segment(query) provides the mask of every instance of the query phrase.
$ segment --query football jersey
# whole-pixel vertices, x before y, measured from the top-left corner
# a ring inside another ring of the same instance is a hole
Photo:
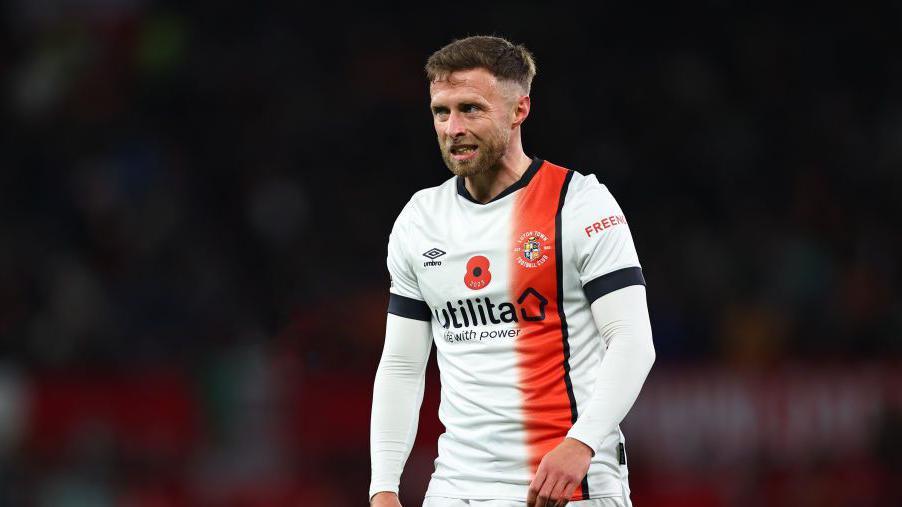
[[[430,322],[441,379],[440,419],[446,429],[438,441],[438,455],[426,496],[444,496],[460,498],[526,500],[528,487],[543,456],[560,443],[579,416],[580,405],[590,398],[605,347],[589,307],[598,297],[629,285],[645,284],[627,221],[611,193],[592,175],[583,175],[536,158],[519,180],[486,204],[473,200],[460,177],[452,177],[442,185],[416,192],[400,213],[390,234],[387,263],[391,278],[389,313]],[[628,489],[623,434],[615,427],[593,457],[587,476],[574,494],[573,500],[622,495]]]

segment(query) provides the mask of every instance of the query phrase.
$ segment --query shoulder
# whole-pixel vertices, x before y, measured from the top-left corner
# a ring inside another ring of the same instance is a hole
[[[440,209],[446,201],[452,198],[456,192],[456,177],[451,177],[441,184],[436,186],[426,188],[415,192],[401,210],[397,218],[396,223],[405,223],[416,222],[433,213],[436,209]]]
[[[557,178],[570,181],[566,182],[567,187],[565,205],[573,200],[578,201],[588,198],[590,199],[605,195],[611,195],[607,187],[599,181],[595,174],[589,173],[588,174],[563,166],[555,164],[546,160],[544,163],[543,171],[554,174]]]
[[[576,203],[580,204],[586,201],[596,201],[599,199],[611,199],[613,198],[607,186],[599,181],[595,174],[585,174],[575,171],[571,171],[573,172],[567,194],[568,201],[572,199]]]
[[[414,193],[409,201],[408,205],[417,210],[430,209],[440,204],[456,193],[456,177],[451,177],[439,185],[422,189]]]
[[[588,174],[550,163],[546,161],[546,167],[557,176],[565,179],[566,191],[564,195],[563,213],[569,216],[596,213],[600,211],[611,211],[620,210],[607,186],[600,182],[595,174],[589,173]]]
[[[566,195],[562,212],[562,222],[565,229],[565,236],[578,241],[586,241],[596,238],[598,232],[612,227],[616,225],[622,225],[624,229],[628,229],[626,219],[619,204],[606,185],[600,182],[594,173],[585,174],[573,171]]]

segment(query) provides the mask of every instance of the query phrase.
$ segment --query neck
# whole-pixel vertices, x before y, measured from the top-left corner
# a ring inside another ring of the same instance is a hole
[[[532,161],[525,153],[519,139],[512,139],[507,151],[494,168],[465,178],[465,187],[473,198],[482,203],[486,203],[490,201],[511,185],[518,181],[529,167]]]

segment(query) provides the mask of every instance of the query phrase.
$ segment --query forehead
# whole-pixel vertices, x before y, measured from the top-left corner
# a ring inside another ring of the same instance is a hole
[[[485,69],[477,68],[453,72],[441,79],[430,83],[430,96],[433,103],[457,98],[478,96],[487,100],[491,100],[499,95],[499,84],[497,78]]]

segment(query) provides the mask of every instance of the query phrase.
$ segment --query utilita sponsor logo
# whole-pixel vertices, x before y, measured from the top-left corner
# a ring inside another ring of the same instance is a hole
[[[496,305],[488,297],[458,300],[456,306],[448,300],[442,308],[433,308],[437,320],[445,329],[454,328],[463,328],[475,326],[506,323],[515,323],[521,320],[530,321],[543,321],[546,316],[546,308],[548,300],[533,288],[527,288],[517,299],[516,304],[509,302],[503,302]]]

